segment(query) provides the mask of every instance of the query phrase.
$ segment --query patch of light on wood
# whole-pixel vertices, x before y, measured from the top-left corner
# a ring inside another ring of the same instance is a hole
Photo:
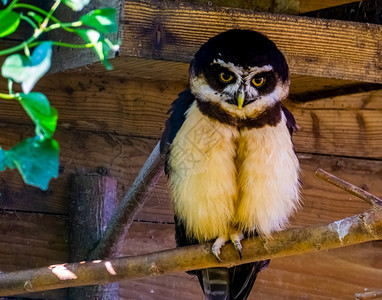
[[[96,260],[92,261],[92,263],[101,263],[103,261],[101,260]]]
[[[105,264],[105,266],[108,272],[112,275],[117,275],[117,274],[112,265],[110,261],[106,261]]]
[[[76,279],[78,278],[76,274],[75,274],[71,271],[63,264],[64,265],[53,265],[49,266],[49,269],[51,269],[52,273],[56,275],[60,280],[71,280]]]

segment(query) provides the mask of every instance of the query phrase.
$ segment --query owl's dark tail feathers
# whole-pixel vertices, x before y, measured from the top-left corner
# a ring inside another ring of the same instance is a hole
[[[206,300],[229,300],[229,273],[227,268],[210,268],[208,269],[204,269],[200,271],[200,276],[198,275],[201,284],[205,295]]]
[[[230,268],[210,268],[197,271],[197,275],[205,295],[205,300],[244,300],[248,297],[259,272],[268,266],[270,260],[266,260],[242,265]]]

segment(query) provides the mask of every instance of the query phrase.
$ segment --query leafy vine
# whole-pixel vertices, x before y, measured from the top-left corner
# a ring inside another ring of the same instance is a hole
[[[112,8],[103,8],[94,10],[80,17],[77,21],[66,23],[61,21],[53,15],[61,3],[76,11],[80,11],[84,7],[89,4],[90,0],[55,0],[48,11],[31,4],[21,3],[17,0],[0,0],[5,8],[0,11],[0,39],[12,34],[18,29],[21,22],[25,22],[33,28],[33,33],[29,38],[15,46],[0,51],[0,56],[8,56],[3,63],[1,70],[2,76],[8,80],[8,93],[0,93],[0,98],[7,100],[17,100],[35,124],[35,136],[25,139],[7,151],[0,148],[0,172],[8,168],[12,169],[17,168],[25,183],[47,190],[49,182],[52,178],[57,178],[59,166],[59,144],[53,137],[57,125],[58,111],[51,106],[46,96],[42,93],[32,91],[38,80],[46,74],[50,68],[51,64],[53,46],[76,48],[92,48],[98,56],[100,60],[108,70],[113,69],[107,60],[109,51],[118,51],[119,47],[104,36],[117,31],[118,27],[115,21],[116,10]],[[40,40],[42,34],[59,29],[64,30],[81,37],[84,42],[83,44],[75,44],[52,40],[46,41]],[[14,83],[21,83],[21,92],[14,92]]]

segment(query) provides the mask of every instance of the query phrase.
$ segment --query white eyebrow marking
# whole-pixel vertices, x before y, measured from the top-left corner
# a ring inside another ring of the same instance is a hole
[[[245,82],[247,83],[257,74],[263,72],[268,72],[273,70],[273,67],[270,65],[266,65],[259,67],[256,66],[245,69],[241,66],[234,65],[234,64],[230,62],[226,62],[221,59],[216,59],[214,60],[213,60],[212,64],[218,64],[224,67],[225,67],[232,72],[241,80],[244,78]]]
[[[220,59],[216,59],[211,63],[214,64],[218,64],[224,67],[225,67],[235,74],[237,76],[240,78],[243,76],[243,71],[242,67],[234,65],[233,63],[229,62],[228,63]]]
[[[252,79],[255,75],[264,72],[268,72],[273,71],[273,67],[270,65],[264,65],[266,66],[258,67],[253,67],[249,68],[249,72],[246,74],[244,76],[245,83],[248,85]]]

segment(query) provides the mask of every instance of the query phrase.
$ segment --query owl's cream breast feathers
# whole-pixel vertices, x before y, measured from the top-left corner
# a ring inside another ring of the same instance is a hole
[[[187,233],[200,241],[205,241],[213,239],[219,236],[226,236],[234,225],[243,230],[256,230],[261,233],[268,234],[285,226],[289,216],[298,205],[298,176],[299,168],[284,116],[274,126],[266,125],[260,128],[240,128],[222,123],[201,113],[196,102],[188,110],[186,119],[171,145],[170,166],[170,186],[174,202],[175,214],[185,223]]]
[[[226,236],[234,213],[234,202],[237,196],[236,169],[234,161],[235,153],[235,146],[234,142],[238,134],[231,126],[221,123],[202,114],[195,103],[188,110],[186,119],[171,145],[171,153],[169,161],[170,169],[170,186],[174,203],[175,212],[179,219],[185,221],[187,233],[200,241],[206,241],[221,236]]]

